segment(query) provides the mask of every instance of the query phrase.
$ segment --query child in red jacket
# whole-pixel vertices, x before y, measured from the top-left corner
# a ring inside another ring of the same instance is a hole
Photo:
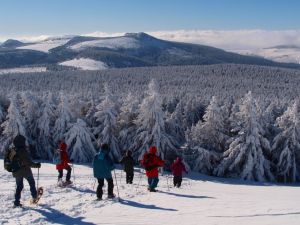
[[[151,192],[156,192],[155,188],[157,187],[159,181],[158,176],[158,168],[164,166],[164,162],[165,163],[160,157],[156,155],[157,149],[155,146],[151,146],[153,147],[150,147],[149,152],[145,153],[145,154],[143,157],[142,164],[144,167],[146,171],[146,174],[148,178],[148,190]]]
[[[176,160],[175,160],[171,166],[172,173],[174,177],[173,176],[173,181],[174,187],[178,187],[178,189],[181,185],[182,181],[182,172],[188,173],[187,172],[187,171],[183,163],[182,164],[182,159],[179,157],[178,156]]]
[[[58,151],[60,152],[60,163],[56,165],[56,169],[57,169],[59,173],[58,178],[58,184],[61,185],[68,185],[72,183],[71,178],[71,170],[72,170],[70,165],[69,164],[70,162],[69,157],[67,151],[67,144],[62,140],[60,143]],[[67,170],[66,180],[64,183],[62,182],[63,172],[64,169]]]

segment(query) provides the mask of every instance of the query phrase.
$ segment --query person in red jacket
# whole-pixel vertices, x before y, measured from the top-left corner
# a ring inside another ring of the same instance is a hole
[[[143,157],[142,164],[144,167],[146,171],[146,174],[148,178],[148,190],[151,192],[156,192],[155,188],[157,187],[159,181],[158,176],[158,168],[164,166],[164,162],[165,163],[160,157],[156,155],[157,151],[157,149],[155,146],[151,146],[149,150],[149,152],[145,153]]]
[[[58,149],[60,153],[60,163],[56,165],[56,169],[57,169],[59,173],[58,178],[58,183],[62,185],[62,184],[67,185],[71,184],[72,183],[70,179],[71,179],[71,169],[72,171],[70,164],[69,166],[70,160],[67,151],[67,144],[63,141],[65,140],[61,140],[59,145],[59,149]],[[67,170],[66,180],[64,183],[62,182],[63,172],[64,169]]]
[[[179,157],[177,157],[177,158],[173,163],[171,166],[172,173],[174,177],[173,176],[173,181],[174,187],[178,187],[178,189],[181,185],[182,181],[182,172],[188,173],[187,172],[187,171],[184,164],[182,163],[182,159]]]

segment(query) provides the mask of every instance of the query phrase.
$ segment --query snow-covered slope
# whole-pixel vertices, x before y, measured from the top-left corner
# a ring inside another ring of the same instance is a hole
[[[96,61],[88,58],[81,58],[77,59],[70,60],[63,62],[59,63],[59,65],[68,66],[79,68],[83,70],[100,70],[107,69],[108,67],[106,64],[100,61]]]
[[[49,51],[50,50],[59,46],[66,44],[71,38],[52,38],[39,42],[38,42],[28,45],[20,47],[17,48],[20,49],[27,49],[39,51],[48,53]]]
[[[44,72],[48,69],[45,67],[26,67],[22,68],[14,68],[4,69],[0,69],[0,76],[1,74],[18,73],[29,73],[40,72]]]
[[[110,38],[97,40],[89,41],[82,42],[71,46],[71,49],[76,50],[80,50],[91,47],[107,48],[114,49],[118,49],[122,48],[129,49],[134,49],[139,47],[139,45],[138,41],[132,38],[128,37],[117,37],[115,38]]]
[[[93,189],[94,179],[92,175],[92,169],[88,166],[76,165],[75,170],[76,179],[74,186],[67,188],[56,188],[57,174],[54,165],[43,163],[40,172],[39,185],[44,187],[44,194],[38,206],[29,206],[30,193],[28,185],[25,180],[25,188],[22,193],[22,200],[27,205],[24,209],[12,208],[15,184],[12,176],[1,167],[0,174],[0,202],[1,206],[0,213],[0,224],[83,224],[87,225],[98,224],[121,224],[140,225],[165,224],[180,225],[184,224],[191,225],[206,224],[239,225],[243,224],[252,225],[298,225],[300,220],[299,187],[294,186],[281,186],[272,184],[252,183],[245,183],[227,179],[214,178],[195,174],[189,175],[189,178],[184,178],[182,188],[176,189],[171,187],[171,177],[161,175],[157,193],[149,193],[146,189],[147,185],[145,176],[136,169],[134,185],[126,185],[124,173],[120,170],[115,170],[121,198],[120,202],[107,200],[95,201],[96,196]],[[37,170],[33,169],[36,178]],[[116,185],[113,192],[117,193]],[[105,195],[107,187],[104,187]]]

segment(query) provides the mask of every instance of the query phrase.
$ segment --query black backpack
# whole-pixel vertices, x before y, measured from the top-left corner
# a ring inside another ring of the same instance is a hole
[[[157,168],[157,165],[154,165],[154,157],[156,156],[150,153],[146,153],[143,158],[142,164],[147,172],[148,171],[155,169],[153,168]]]
[[[4,168],[9,172],[16,172],[21,168],[19,156],[18,155],[15,147],[13,145],[6,150],[4,157]]]

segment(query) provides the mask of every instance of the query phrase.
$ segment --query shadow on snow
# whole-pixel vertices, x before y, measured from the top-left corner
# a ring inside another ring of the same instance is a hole
[[[72,217],[61,212],[46,205],[41,205],[44,207],[40,209],[34,208],[31,209],[41,214],[41,215],[45,217],[43,219],[48,222],[53,223],[67,225],[72,224],[91,225],[95,225],[94,223],[86,222],[83,221],[84,217]]]
[[[134,207],[138,208],[151,209],[157,210],[172,211],[177,211],[179,210],[168,208],[164,208],[153,205],[144,204],[136,202],[130,200],[126,200],[122,199],[120,202],[121,204]]]

